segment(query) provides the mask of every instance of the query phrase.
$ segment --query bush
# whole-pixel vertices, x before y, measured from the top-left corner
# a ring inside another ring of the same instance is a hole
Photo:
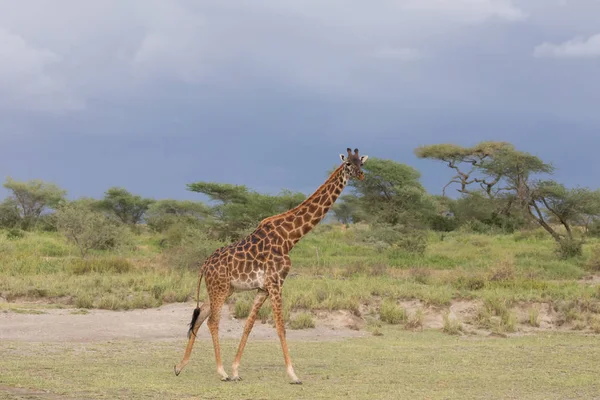
[[[450,314],[451,313],[447,312],[443,314],[443,325],[442,332],[452,335],[460,335],[463,330],[462,324],[458,320],[454,318],[450,318]]]
[[[570,239],[566,238],[557,243],[556,252],[561,259],[567,259],[579,256],[581,256],[583,252],[582,249],[582,241],[575,239]]]
[[[586,268],[591,271],[596,272],[600,272],[600,246],[596,245],[598,246],[593,247],[592,250],[592,254],[586,265]]]
[[[72,260],[69,266],[72,273],[78,275],[90,273],[125,273],[130,271],[133,267],[130,261],[124,258],[101,258],[97,259],[76,259]]]
[[[238,319],[247,318],[250,312],[252,307],[252,303],[246,299],[238,299],[235,304],[234,311],[234,317]]]
[[[311,314],[307,312],[300,313],[294,318],[290,320],[288,325],[290,329],[306,329],[315,327],[315,323],[313,319]]]
[[[0,203],[0,228],[14,228],[20,225],[21,218],[17,205],[17,204],[13,199],[7,199]]]
[[[380,319],[385,322],[392,324],[398,324],[406,320],[406,315],[405,310],[394,302],[389,300],[385,300],[381,305],[379,313],[380,313]]]
[[[87,204],[74,202],[60,208],[56,213],[56,220],[58,229],[67,239],[71,243],[78,247],[82,258],[86,257],[90,250],[108,250],[129,244],[130,237],[128,230],[115,221],[98,212],[91,210]]]
[[[6,232],[7,239],[12,240],[16,240],[25,237],[25,232],[17,228],[11,228]]]
[[[502,282],[509,281],[514,279],[516,274],[513,260],[506,260],[502,261],[490,269],[488,279],[491,281],[495,281]]]
[[[458,228],[459,224],[457,218],[440,215],[434,215],[430,220],[430,226],[432,230],[439,232],[449,232],[453,231]]]
[[[587,233],[588,236],[599,238],[600,236],[600,221],[596,221],[589,225]]]
[[[361,233],[365,242],[374,244],[383,243],[387,245],[397,247],[407,252],[422,255],[426,251],[427,245],[427,231],[401,225],[378,224],[372,226],[371,229]]]
[[[486,277],[480,273],[472,272],[466,273],[457,271],[458,274],[454,282],[454,286],[459,289],[472,290],[480,290],[485,288],[487,281]]]
[[[195,268],[216,250],[224,245],[224,243],[210,239],[205,230],[195,227],[183,225],[172,226],[168,231],[169,233],[163,240],[163,245],[168,248],[163,253],[166,259],[167,263],[178,268]]]
[[[57,226],[56,213],[51,213],[49,214],[44,214],[39,217],[36,225],[36,229],[45,232],[57,232]]]

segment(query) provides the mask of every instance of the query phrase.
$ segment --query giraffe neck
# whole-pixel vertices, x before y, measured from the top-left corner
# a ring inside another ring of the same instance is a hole
[[[321,221],[337,199],[347,184],[348,178],[342,164],[330,176],[315,192],[300,204],[294,208],[286,212],[266,219],[261,222],[262,226],[267,227],[271,226],[276,227],[276,231],[283,237],[288,244],[283,248],[288,251],[305,235],[309,232]]]

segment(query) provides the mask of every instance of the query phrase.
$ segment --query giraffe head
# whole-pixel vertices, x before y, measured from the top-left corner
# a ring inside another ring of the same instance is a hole
[[[340,157],[344,164],[344,170],[347,176],[353,178],[360,180],[364,180],[364,174],[361,168],[368,158],[368,155],[359,156],[359,150],[354,148],[354,154],[352,153],[351,148],[347,148],[347,155],[341,154],[340,153]]]

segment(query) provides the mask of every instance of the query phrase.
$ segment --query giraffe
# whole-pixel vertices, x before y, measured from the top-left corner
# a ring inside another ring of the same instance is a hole
[[[364,174],[361,168],[367,159],[367,155],[359,156],[359,150],[354,148],[354,153],[347,147],[347,155],[340,154],[342,163],[316,191],[299,205],[286,212],[264,219],[251,234],[239,241],[218,249],[206,259],[200,268],[197,289],[197,305],[194,310],[188,333],[188,342],[182,361],[173,368],[177,377],[189,360],[198,329],[208,317],[207,324],[212,337],[217,370],[223,381],[241,381],[238,370],[244,348],[257,316],[259,310],[267,298],[270,297],[277,333],[281,343],[286,369],[293,385],[302,383],[296,375],[289,355],[282,311],[282,286],[291,266],[289,253],[297,242],[321,221],[339,196],[350,179],[364,180]],[[226,299],[235,291],[246,291],[257,290],[251,310],[247,318],[240,343],[232,365],[232,378],[225,372],[221,358],[218,333],[221,310]],[[204,276],[209,300],[200,305],[199,294],[201,282]]]

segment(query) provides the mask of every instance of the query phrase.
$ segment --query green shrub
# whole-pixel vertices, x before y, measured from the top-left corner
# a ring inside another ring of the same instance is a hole
[[[593,247],[591,256],[588,261],[586,265],[586,268],[591,271],[596,272],[600,272],[600,245],[596,245],[598,246]]]
[[[108,258],[86,259],[76,259],[72,260],[69,266],[71,273],[78,275],[90,273],[125,273],[134,268],[130,261],[124,258]]]
[[[17,240],[25,237],[25,232],[18,228],[12,228],[8,230],[6,234],[7,239],[12,240]]]
[[[198,227],[176,225],[168,229],[172,232],[172,237],[167,236],[166,244],[167,248],[163,253],[169,265],[178,268],[189,269],[197,269],[199,265],[218,248],[222,247],[224,243],[209,238],[204,229],[196,228]]]
[[[440,215],[435,215],[430,218],[430,226],[432,230],[439,232],[449,232],[453,231],[457,229],[459,225],[457,218]]]
[[[368,230],[361,232],[362,240],[367,243],[381,247],[380,242],[387,246],[391,246],[399,248],[407,252],[421,255],[426,251],[427,245],[427,231],[408,226],[401,225],[379,224],[375,224]]]
[[[556,248],[556,252],[561,259],[567,259],[575,257],[581,256],[583,252],[582,245],[582,241],[575,239],[566,238],[557,243]]]
[[[589,225],[587,232],[587,235],[593,237],[600,238],[600,221],[594,221],[593,223]]]
[[[238,319],[247,318],[251,310],[252,306],[252,304],[246,299],[238,299],[235,304],[234,311],[234,316]]]
[[[379,314],[382,321],[392,324],[398,324],[406,320],[406,315],[405,310],[394,302],[389,300],[386,300],[381,304]]]
[[[108,250],[123,246],[130,244],[130,233],[124,226],[100,213],[91,209],[88,203],[81,202],[72,202],[60,208],[56,213],[56,221],[58,229],[66,238],[69,242],[75,245],[79,249],[81,257],[86,257],[90,250]]]
[[[311,314],[307,312],[302,312],[297,315],[289,321],[288,325],[290,329],[296,329],[294,330],[303,329],[314,328],[315,324]]]
[[[457,320],[453,318],[450,318],[450,316],[449,312],[447,312],[443,314],[443,326],[442,331],[450,335],[458,335],[463,331],[463,327],[461,323]]]

